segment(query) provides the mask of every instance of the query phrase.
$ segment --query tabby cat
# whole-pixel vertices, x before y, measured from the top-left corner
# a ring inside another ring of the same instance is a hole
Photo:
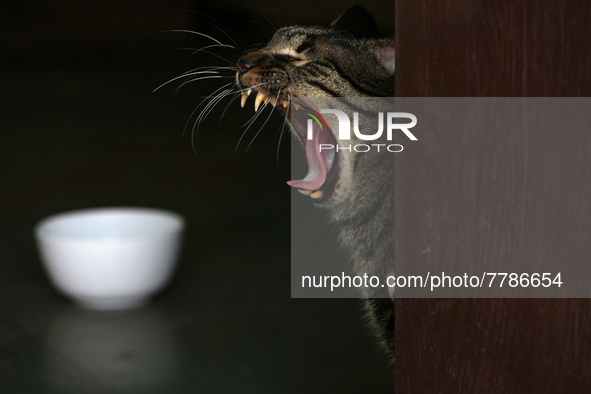
[[[298,107],[289,104],[297,98],[324,97],[394,97],[394,39],[379,38],[375,20],[364,8],[356,6],[347,11],[329,26],[292,26],[279,29],[264,49],[245,53],[237,62],[236,81],[242,93],[242,106],[250,95],[255,99],[255,111],[264,103],[269,103],[291,120],[292,131],[306,144],[305,128],[293,121]],[[368,272],[377,273],[385,283],[385,276],[393,274],[394,244],[394,185],[394,162],[391,154],[372,152],[357,153],[346,151],[320,155],[307,153],[309,170],[305,179],[291,181],[290,185],[297,188],[319,205],[329,210],[340,234],[340,239],[350,252],[356,273],[361,275]],[[367,291],[365,295],[369,319],[393,357],[394,350],[394,302],[387,292],[380,294]],[[331,134],[317,137],[335,143],[337,139],[333,131],[338,128],[326,117]]]

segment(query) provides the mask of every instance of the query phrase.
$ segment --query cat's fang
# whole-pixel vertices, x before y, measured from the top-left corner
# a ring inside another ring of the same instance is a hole
[[[310,197],[314,199],[318,199],[322,197],[323,193],[321,190],[317,190],[315,191],[309,195]]]
[[[288,104],[288,102],[284,100],[281,102],[284,108],[287,108]]]
[[[241,100],[241,107],[244,108],[246,101],[249,95],[247,94],[249,93],[242,93]]]
[[[257,97],[256,96],[254,106],[255,112],[259,110],[260,105],[265,98],[265,97],[262,93],[258,92]]]
[[[297,189],[301,194],[309,196],[312,192],[311,190],[299,189]]]

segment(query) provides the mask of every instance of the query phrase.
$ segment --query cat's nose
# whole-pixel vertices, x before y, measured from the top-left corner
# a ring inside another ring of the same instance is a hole
[[[244,73],[252,68],[260,65],[264,58],[269,56],[265,53],[260,51],[252,51],[254,52],[249,52],[240,57],[236,65],[239,72]]]

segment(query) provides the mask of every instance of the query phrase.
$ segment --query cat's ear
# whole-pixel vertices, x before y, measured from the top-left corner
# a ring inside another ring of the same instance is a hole
[[[394,40],[388,41],[383,45],[379,46],[377,50],[377,56],[380,62],[385,68],[394,73],[395,69],[395,55]]]
[[[345,31],[356,36],[369,38],[376,37],[380,34],[379,33],[376,22],[372,15],[367,12],[362,6],[357,5],[350,8],[331,24],[333,28]]]

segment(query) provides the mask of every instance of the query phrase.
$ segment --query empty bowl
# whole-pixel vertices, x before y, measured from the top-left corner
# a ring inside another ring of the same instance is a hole
[[[144,305],[150,298],[167,284],[173,274],[180,247],[185,220],[178,214],[158,209],[140,208],[97,208],[68,212],[48,217],[37,224],[35,232],[41,259],[51,282],[56,289],[84,308],[107,310],[123,309]]]

